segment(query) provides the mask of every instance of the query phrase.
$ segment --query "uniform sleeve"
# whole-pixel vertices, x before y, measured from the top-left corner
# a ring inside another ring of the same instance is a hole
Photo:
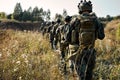
[[[66,41],[70,43],[71,39],[71,26],[70,24],[68,28],[67,26],[66,38]]]
[[[97,35],[98,39],[103,40],[105,36],[104,32],[104,28],[102,23],[101,22],[97,20]]]

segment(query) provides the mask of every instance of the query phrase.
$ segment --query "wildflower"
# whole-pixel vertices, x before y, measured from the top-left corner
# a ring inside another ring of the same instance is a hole
[[[18,69],[19,68],[14,68],[13,72],[14,71],[15,73]]]
[[[20,64],[20,61],[15,62],[18,64]]]
[[[22,77],[20,75],[19,80],[22,80]]]
[[[2,53],[0,53],[0,57],[2,57]]]
[[[21,57],[23,58],[27,58],[27,55],[26,54],[22,54]]]
[[[24,62],[27,63],[29,62],[27,59],[26,57]]]

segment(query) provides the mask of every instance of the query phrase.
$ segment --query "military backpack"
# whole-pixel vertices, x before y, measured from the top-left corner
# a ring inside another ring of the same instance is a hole
[[[96,38],[96,22],[95,24],[96,17],[95,16],[91,14],[87,14],[87,15],[84,16],[84,15],[81,16],[80,23],[79,35],[79,39],[80,45],[87,46],[91,46],[89,45],[93,46],[94,46],[94,45]]]
[[[71,36],[72,36],[71,39],[71,43],[75,43],[78,39],[79,41],[79,45],[87,46],[91,45],[95,46],[94,45],[96,38],[96,21],[95,23],[96,19],[96,16],[92,14],[86,14],[88,15],[83,16],[85,15],[81,15],[79,19],[79,23],[77,19],[77,21],[74,26],[74,29],[72,29],[71,33],[72,31]]]

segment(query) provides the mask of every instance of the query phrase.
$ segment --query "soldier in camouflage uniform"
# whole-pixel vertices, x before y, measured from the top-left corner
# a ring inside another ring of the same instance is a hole
[[[49,38],[51,47],[53,50],[53,44],[54,38],[53,34],[52,29],[55,23],[56,22],[52,21],[50,26],[49,27],[48,32],[49,30]]]
[[[104,29],[100,22],[98,20],[96,15],[92,11],[92,6],[91,1],[89,1],[83,0],[85,1],[81,1],[78,5],[79,13],[80,14],[79,17],[72,22],[69,32],[69,35],[72,35],[68,37],[70,52],[70,57],[69,55],[68,60],[70,60],[74,63],[75,67],[75,70],[79,78],[79,80],[92,80],[93,72],[94,67],[95,67],[96,51],[94,48],[95,42],[96,39],[100,39],[101,40],[105,37],[104,33]]]
[[[64,19],[65,23],[65,24],[58,27],[57,32],[59,34],[60,38],[60,49],[61,59],[60,57],[61,61],[61,65],[62,69],[64,75],[66,75],[67,71],[66,70],[66,65],[65,60],[66,62],[66,56],[68,53],[68,40],[67,39],[70,26],[71,26],[70,23],[72,17],[70,16],[66,16],[65,21]]]
[[[49,26],[51,25],[51,22],[46,22],[46,25],[44,27],[44,35],[45,39],[49,39],[49,34],[50,30]]]
[[[60,49],[62,57],[63,59],[65,56],[65,52],[63,52],[67,49],[65,49],[68,45],[68,40],[67,39],[70,26],[71,26],[70,23],[72,17],[71,16],[67,16],[65,19],[65,24],[61,26],[63,27],[60,28],[60,35],[61,33],[60,37],[61,35],[60,45]]]
[[[46,24],[46,22],[42,22],[41,24],[40,31],[42,33],[43,37],[45,32],[44,28]]]
[[[54,38],[53,45],[53,46],[56,51],[57,47],[58,39],[58,33],[57,35],[56,31],[59,25],[60,27],[61,23],[61,20],[59,19],[57,19],[56,24],[55,23],[52,29],[52,33]]]

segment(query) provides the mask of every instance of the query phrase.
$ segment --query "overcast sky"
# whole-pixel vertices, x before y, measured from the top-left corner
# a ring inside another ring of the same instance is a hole
[[[36,6],[38,6],[38,8],[43,8],[45,10],[50,9],[52,17],[53,15],[54,17],[55,13],[58,13],[62,14],[63,13],[63,9],[66,9],[68,13],[68,15],[71,15],[69,16],[76,14],[78,14],[78,10],[77,6],[80,1],[81,0],[0,0],[0,12],[6,12],[7,14],[12,13],[13,13],[14,9],[15,6],[17,2],[20,2],[23,10],[26,9],[27,9],[31,6],[33,9]],[[97,16],[101,17],[105,17],[106,15],[117,16],[115,15],[120,15],[120,0],[91,0],[93,4],[93,10],[97,15]]]

